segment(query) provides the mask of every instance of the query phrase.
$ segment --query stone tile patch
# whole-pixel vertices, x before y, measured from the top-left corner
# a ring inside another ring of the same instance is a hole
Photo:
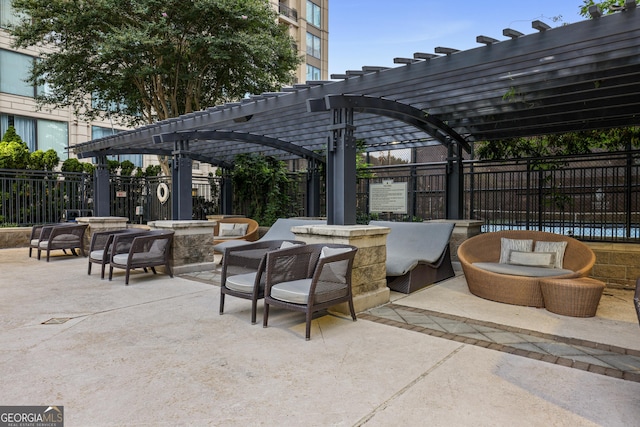
[[[359,318],[443,338],[517,355],[572,368],[631,381],[640,382],[640,351],[572,338],[567,338],[525,329],[512,327],[411,307],[407,307],[392,303],[358,314]]]

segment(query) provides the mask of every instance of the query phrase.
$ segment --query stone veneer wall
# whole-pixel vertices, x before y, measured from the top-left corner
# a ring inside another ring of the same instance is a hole
[[[354,306],[357,313],[389,302],[390,291],[386,284],[386,239],[389,229],[385,227],[362,225],[335,226],[331,225],[310,225],[308,226],[294,226],[291,231],[296,235],[296,239],[310,244],[315,243],[332,243],[347,244],[358,247],[358,251],[355,256],[352,273],[352,287]],[[335,306],[330,310],[342,313],[349,313],[346,303]]]
[[[179,274],[194,271],[210,270],[215,269],[213,248],[213,232],[215,221],[209,221],[185,220],[179,221],[165,220],[149,222],[148,224],[151,229],[170,230],[174,231],[172,258],[173,262],[173,269],[175,274]]]
[[[29,245],[29,240],[31,233],[31,227],[13,227],[9,228],[0,228],[0,249],[15,248],[23,247],[27,248]]]
[[[596,255],[596,263],[590,276],[606,283],[608,287],[627,289],[635,289],[636,279],[640,277],[640,245],[627,243],[605,243],[587,242]]]

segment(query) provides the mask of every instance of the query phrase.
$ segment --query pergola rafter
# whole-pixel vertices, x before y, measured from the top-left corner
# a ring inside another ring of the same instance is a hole
[[[73,148],[79,157],[132,152],[147,154],[174,151],[174,141],[161,135],[177,135],[188,138],[188,149],[183,154],[218,165],[232,165],[236,154],[259,152],[286,160],[326,150],[335,111],[348,108],[354,112],[352,122],[348,124],[356,139],[364,140],[365,151],[379,151],[454,142],[467,150],[473,142],[592,129],[640,125],[640,12],[633,6],[624,11],[555,28],[535,24],[536,33],[527,35],[511,30],[502,33],[508,40],[499,41],[483,37],[481,47],[465,51],[439,47],[442,57],[419,52],[396,68],[370,67],[346,72],[339,81],[308,82],[274,92],[253,96],[239,102],[226,104],[78,145]],[[325,100],[341,103],[318,110],[307,109],[308,100]],[[336,209],[356,209],[352,206],[335,206]],[[200,138],[199,132],[209,132],[207,138]],[[228,139],[229,135],[247,135]]]

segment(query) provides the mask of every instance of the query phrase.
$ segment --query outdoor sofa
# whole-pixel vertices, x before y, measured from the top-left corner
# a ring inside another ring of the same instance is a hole
[[[465,275],[469,290],[474,295],[494,301],[523,306],[544,307],[544,299],[540,284],[540,279],[569,279],[589,276],[595,261],[595,254],[587,245],[571,237],[540,231],[511,230],[507,231],[484,233],[473,237],[463,242],[458,249],[458,257]],[[550,254],[548,259],[553,265],[537,264],[545,255]],[[529,248],[512,246],[524,245],[528,241],[532,241]],[[537,245],[539,249],[538,254],[530,255]],[[562,251],[559,246],[565,246]]]
[[[370,221],[369,225],[387,227],[391,229],[387,237],[386,248],[386,266],[387,286],[392,290],[408,294],[429,285],[454,276],[454,271],[451,261],[449,244],[455,223],[448,222],[408,222]]]

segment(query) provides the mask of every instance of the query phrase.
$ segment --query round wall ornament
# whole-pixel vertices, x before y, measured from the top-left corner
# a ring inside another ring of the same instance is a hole
[[[159,185],[158,183],[157,192],[156,190],[158,200],[163,204],[168,200],[169,194],[169,189],[166,183],[160,183]]]

